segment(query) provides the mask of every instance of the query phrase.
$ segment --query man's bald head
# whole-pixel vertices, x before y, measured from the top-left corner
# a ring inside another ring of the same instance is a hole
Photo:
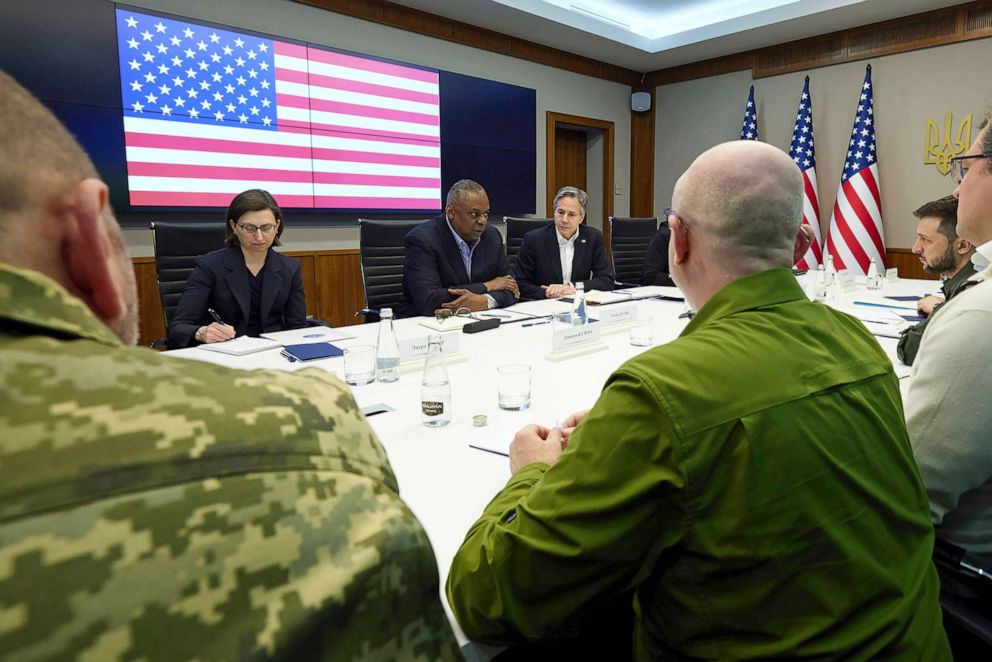
[[[97,176],[96,170],[88,156],[75,139],[45,107],[10,76],[0,70],[0,154],[4,155],[0,162],[0,224],[7,224],[13,215],[32,214],[33,210],[46,206],[49,201],[66,193],[82,180]]]
[[[741,275],[775,267],[792,266],[795,241],[801,223],[803,210],[801,174],[793,161],[782,151],[768,144],[755,141],[733,141],[716,146],[699,156],[677,182],[673,196],[673,209],[686,220],[688,225],[706,236],[706,245],[715,253],[710,259],[721,261],[729,271]]]
[[[4,72],[0,71],[0,186],[0,231],[5,239],[0,244],[0,260],[16,267],[39,272],[59,283],[71,294],[79,298],[126,343],[135,344],[138,336],[137,297],[133,270],[121,232],[109,204],[109,190],[99,178],[91,160],[75,139],[44,105]]]

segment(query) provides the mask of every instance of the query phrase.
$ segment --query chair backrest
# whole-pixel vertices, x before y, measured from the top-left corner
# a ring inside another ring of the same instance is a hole
[[[610,242],[615,281],[630,284],[641,284],[645,258],[650,242],[658,228],[658,217],[635,218],[610,216],[609,220],[610,226]]]
[[[158,286],[166,325],[167,327],[177,306],[187,280],[193,269],[196,258],[224,246],[224,240],[226,231],[224,223],[183,223],[156,221],[149,224],[152,233]]]
[[[553,223],[553,219],[548,218],[532,217],[518,217],[504,216],[503,219],[506,225],[506,250],[508,259],[511,266],[515,263],[516,258],[522,244],[523,236],[530,231],[544,226]]]
[[[359,219],[360,253],[362,276],[367,309],[377,310],[386,307],[394,308],[403,296],[404,242],[407,233],[418,225],[431,219],[412,220],[377,220]]]

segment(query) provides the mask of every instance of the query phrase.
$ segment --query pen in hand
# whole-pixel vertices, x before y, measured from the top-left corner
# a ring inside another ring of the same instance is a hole
[[[217,324],[225,325],[225,323],[219,315],[216,310],[212,308],[208,308],[207,311]]]

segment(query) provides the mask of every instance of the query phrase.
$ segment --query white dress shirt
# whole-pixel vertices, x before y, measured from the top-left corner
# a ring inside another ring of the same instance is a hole
[[[563,282],[565,284],[571,284],[571,276],[576,240],[579,235],[579,230],[577,229],[570,239],[565,239],[556,227],[556,235],[558,241]]]

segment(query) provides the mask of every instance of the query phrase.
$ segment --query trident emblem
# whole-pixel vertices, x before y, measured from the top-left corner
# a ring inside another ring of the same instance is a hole
[[[966,151],[971,142],[971,134],[972,114],[967,115],[958,127],[955,141],[951,142],[952,130],[952,112],[947,112],[945,118],[944,138],[941,143],[939,127],[933,119],[928,119],[924,164],[933,164],[942,175],[947,175],[950,170],[950,159],[955,156]]]

